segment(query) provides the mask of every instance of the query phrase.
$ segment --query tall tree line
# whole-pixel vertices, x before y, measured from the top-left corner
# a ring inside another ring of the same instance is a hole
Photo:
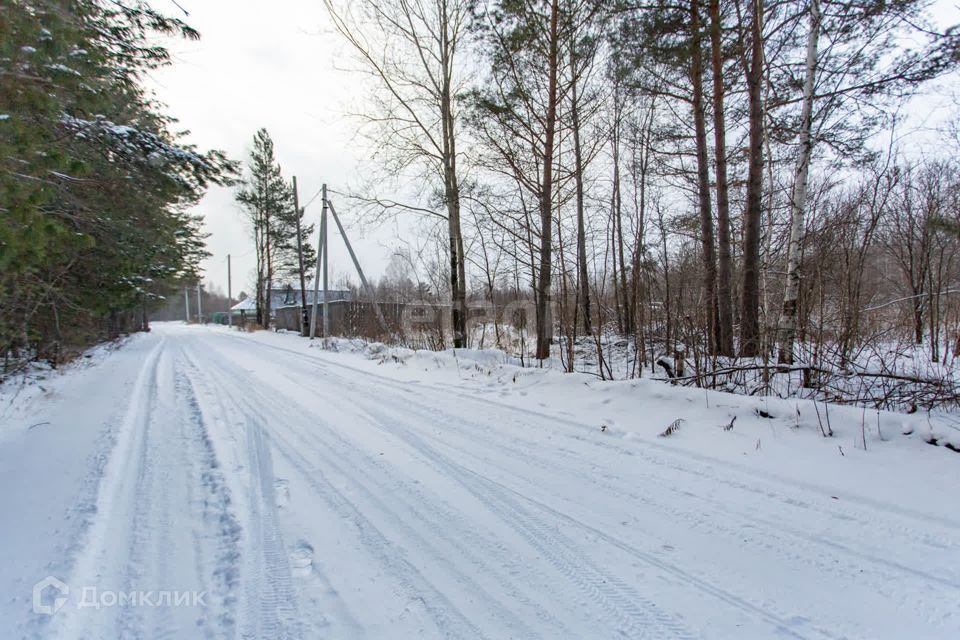
[[[310,241],[314,226],[303,221],[304,211],[297,207],[292,181],[284,177],[276,155],[273,141],[266,129],[261,128],[254,136],[247,169],[235,196],[247,219],[253,240],[256,259],[255,292],[256,323],[268,329],[273,311],[271,291],[291,278],[300,283],[307,279],[316,258],[316,252]]]
[[[173,121],[161,112],[142,82],[144,73],[170,62],[167,50],[156,44],[156,35],[178,35],[192,40],[200,36],[186,24],[154,11],[147,3],[134,0],[75,0],[66,2],[6,0],[0,12],[0,338],[7,370],[35,357],[58,362],[80,347],[120,332],[145,328],[147,309],[159,304],[180,281],[196,281],[199,262],[206,254],[199,219],[188,212],[211,183],[228,183],[234,167],[220,152],[201,152],[177,139],[170,129]]]
[[[958,58],[958,31],[933,24],[925,0],[859,3],[819,0],[699,0],[653,2],[568,0],[487,0],[469,3],[469,15],[460,12],[458,58],[476,73],[461,80],[448,108],[397,60],[371,60],[375,40],[357,41],[369,12],[350,14],[353,21],[337,23],[388,95],[367,116],[375,123],[392,114],[391,127],[378,129],[378,151],[393,150],[388,167],[406,169],[444,113],[457,113],[459,206],[470,214],[457,216],[467,255],[454,260],[473,265],[488,300],[495,289],[530,296],[536,333],[534,356],[555,355],[556,331],[567,342],[614,326],[618,334],[632,335],[644,361],[655,360],[653,351],[696,351],[711,367],[730,357],[776,359],[788,367],[798,357],[809,360],[808,340],[817,294],[826,307],[865,285],[848,282],[841,289],[820,291],[830,267],[811,262],[811,233],[856,184],[874,184],[872,210],[881,229],[890,213],[883,176],[905,161],[883,142],[897,123],[893,117],[928,81],[954,71]],[[378,1],[372,24],[402,31],[426,60],[438,60],[442,37],[418,38],[412,26],[425,19],[437,35],[446,11],[459,2]],[[875,229],[867,225],[857,264],[871,262]],[[398,109],[398,96],[431,105],[432,112]],[[387,211],[393,203],[372,197],[367,202]],[[828,328],[834,338],[848,330],[839,325]]]

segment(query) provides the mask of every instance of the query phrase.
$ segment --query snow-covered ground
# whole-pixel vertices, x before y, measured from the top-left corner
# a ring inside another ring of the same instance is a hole
[[[496,352],[424,353],[339,341],[327,352],[296,336],[160,324],[117,350],[100,350],[84,363],[21,388],[0,388],[0,638],[779,638],[960,638],[960,453],[926,444],[927,418],[697,391],[645,380],[601,383],[591,376],[515,367]],[[819,435],[829,420],[833,438]]]

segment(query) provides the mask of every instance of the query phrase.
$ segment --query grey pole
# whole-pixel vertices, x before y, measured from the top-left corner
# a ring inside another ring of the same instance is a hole
[[[318,309],[319,285],[321,263],[324,253],[325,237],[326,231],[325,218],[322,218],[320,233],[318,241],[317,259],[314,277],[313,296],[311,312],[309,336],[312,341],[316,334],[316,318]],[[324,192],[323,196],[324,208],[326,201],[326,196],[325,192],[326,186],[324,183],[323,188]]]
[[[228,277],[228,307],[227,311],[228,315],[228,327],[232,328],[232,292],[231,269],[231,257],[229,253],[227,257]]]
[[[189,289],[186,285],[184,288],[185,308],[186,322],[189,323],[190,321],[189,292]]]
[[[202,311],[201,292],[201,284],[199,280],[196,287],[197,298],[198,316],[198,323],[201,324],[203,323]]]
[[[387,331],[386,323],[372,289],[369,285],[367,281],[342,224],[338,217],[331,202],[329,206],[335,222],[343,238],[349,254],[358,273],[362,285],[364,289],[370,297],[379,323],[383,332]]]
[[[324,348],[326,348],[329,335],[329,313],[328,270],[328,247],[329,241],[328,236],[327,213],[329,205],[327,198],[327,191],[325,183],[323,189],[322,225],[324,229],[323,240],[324,244],[323,255],[323,328]]]

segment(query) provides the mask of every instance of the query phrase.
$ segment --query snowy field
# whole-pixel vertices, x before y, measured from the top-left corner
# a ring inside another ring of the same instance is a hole
[[[339,341],[327,352],[296,336],[157,323],[151,333],[131,337],[121,349],[100,349],[62,374],[0,390],[0,638],[477,638],[960,639],[960,453],[926,444],[928,417],[711,393],[644,380],[601,383],[593,376],[513,367],[495,352],[422,353]],[[827,420],[835,436],[819,435]]]

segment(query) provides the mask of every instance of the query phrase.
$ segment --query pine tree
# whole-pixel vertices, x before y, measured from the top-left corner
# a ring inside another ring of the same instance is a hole
[[[168,63],[167,50],[147,41],[158,33],[196,38],[198,34],[180,21],[160,15],[143,2],[118,0],[110,3],[79,1],[51,3],[5,1],[0,24],[0,267],[0,348],[14,363],[36,356],[56,363],[73,349],[145,324],[146,308],[162,300],[182,278],[195,279],[201,259],[206,255],[199,220],[188,212],[210,182],[229,183],[232,164],[219,152],[202,153],[178,142],[168,129],[173,121],[161,113],[141,82],[143,72]]]
[[[478,136],[492,150],[490,163],[507,167],[530,201],[536,201],[536,212],[529,211],[527,233],[536,306],[536,358],[548,358],[553,337],[552,296],[555,176],[558,106],[561,100],[560,65],[568,57],[561,47],[565,44],[558,0],[543,0],[527,4],[502,0],[491,4],[483,28],[488,45],[491,68],[487,83],[473,95],[471,120]],[[536,230],[528,223],[535,218],[539,224]],[[534,247],[533,236],[539,240]]]
[[[314,224],[306,224],[304,220],[305,212],[303,208],[296,213],[291,199],[291,205],[278,214],[278,245],[277,249],[278,259],[277,269],[280,275],[291,278],[298,283],[301,275],[300,270],[300,260],[298,256],[297,227],[297,215],[300,219],[300,241],[299,246],[302,250],[303,278],[310,279],[316,260],[316,250],[311,241],[315,228]]]
[[[262,128],[256,132],[248,163],[248,175],[236,194],[236,201],[243,207],[251,226],[257,256],[256,308],[257,323],[268,329],[272,313],[270,292],[277,277],[299,275],[299,263],[297,255],[297,221],[292,190],[290,185],[284,178],[275,157],[274,143],[266,129]],[[301,228],[305,270],[315,257],[308,241],[314,227],[310,225]]]

